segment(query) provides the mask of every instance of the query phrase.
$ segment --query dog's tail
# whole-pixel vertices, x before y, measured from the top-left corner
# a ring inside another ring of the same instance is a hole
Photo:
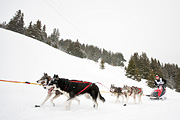
[[[105,102],[105,98],[103,97],[102,96],[100,92],[99,91],[98,97],[99,95],[99,99],[103,102]]]

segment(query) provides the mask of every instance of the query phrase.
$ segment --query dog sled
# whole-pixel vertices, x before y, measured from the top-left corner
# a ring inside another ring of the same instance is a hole
[[[162,85],[161,85],[157,88],[155,88],[149,96],[151,100],[162,100],[166,99],[165,95],[166,91],[166,88]]]

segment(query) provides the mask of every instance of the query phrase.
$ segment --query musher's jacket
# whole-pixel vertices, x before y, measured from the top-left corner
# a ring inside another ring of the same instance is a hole
[[[156,78],[155,83],[155,85],[157,86],[164,85],[162,86],[166,85],[166,80],[165,80],[161,78],[158,80]]]

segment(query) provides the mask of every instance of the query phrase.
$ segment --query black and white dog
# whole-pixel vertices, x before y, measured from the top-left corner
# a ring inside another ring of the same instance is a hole
[[[52,79],[50,76],[49,77],[47,73],[43,73],[45,74],[40,78],[42,79],[40,79],[36,82],[40,84],[44,87],[43,88],[48,90],[48,93],[46,97],[43,102],[39,105],[35,105],[35,107],[39,107],[44,105],[47,100],[54,94],[56,95],[49,101],[53,104],[54,107],[55,105],[55,103],[53,101],[61,95],[63,94],[63,93],[58,90],[54,90],[51,88],[52,89],[48,89],[49,87],[48,86]],[[80,100],[78,98],[74,99],[80,104]],[[69,98],[69,95],[68,94],[64,94],[66,96]]]
[[[77,96],[88,93],[92,98],[94,103],[94,108],[97,108],[98,107],[97,98],[99,98],[102,102],[106,102],[105,101],[104,97],[101,96],[98,86],[94,83],[82,81],[74,80],[70,80],[62,78],[58,78],[60,77],[58,75],[54,75],[53,80],[54,81],[51,81],[49,85],[51,87],[48,89],[58,90],[64,94],[68,94],[70,98],[66,100],[65,107],[68,111],[70,109],[72,100],[76,98]]]

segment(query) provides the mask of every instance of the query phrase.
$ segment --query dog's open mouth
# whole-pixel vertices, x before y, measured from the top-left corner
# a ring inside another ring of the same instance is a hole
[[[48,94],[51,93],[51,92],[54,88],[55,87],[51,87],[48,91]]]

